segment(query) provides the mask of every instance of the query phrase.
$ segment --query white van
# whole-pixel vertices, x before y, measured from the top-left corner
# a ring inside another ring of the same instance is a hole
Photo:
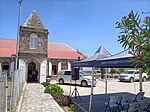
[[[139,80],[139,70],[126,70],[128,71],[124,71],[124,72],[120,74],[119,79],[121,81],[128,81],[133,82],[137,80]],[[145,81],[146,81],[148,77],[147,74],[148,73],[143,73],[142,76],[142,80]]]
[[[58,75],[56,80],[61,84],[68,83],[70,83],[71,79],[71,71],[69,70],[62,70],[58,72]],[[92,85],[92,76],[88,75],[86,72],[80,71],[79,72],[79,76],[80,74],[79,80],[76,80],[76,84],[82,84],[80,85],[84,86]],[[94,85],[95,87],[97,82],[95,76],[94,78]],[[73,85],[74,84],[74,80],[72,80]]]

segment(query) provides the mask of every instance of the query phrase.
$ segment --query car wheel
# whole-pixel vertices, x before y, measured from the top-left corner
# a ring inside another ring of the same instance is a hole
[[[146,77],[143,77],[142,81],[143,80],[144,83],[146,81]]]
[[[87,86],[87,82],[86,81],[82,81],[81,84],[83,87]]]
[[[63,79],[59,79],[59,83],[62,84],[64,84],[64,80]]]
[[[134,82],[134,78],[131,77],[130,80],[131,83]]]
[[[123,80],[119,79],[120,82],[123,82],[121,81]]]

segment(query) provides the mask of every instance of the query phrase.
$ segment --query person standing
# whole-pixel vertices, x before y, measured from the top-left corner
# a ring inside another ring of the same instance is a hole
[[[38,72],[39,71],[35,70],[35,80],[38,80]]]
[[[34,69],[32,72],[32,80],[35,81],[36,79],[36,73]]]

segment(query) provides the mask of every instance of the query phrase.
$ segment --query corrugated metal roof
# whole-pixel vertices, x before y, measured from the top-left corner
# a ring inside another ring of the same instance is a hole
[[[16,48],[16,40],[8,39],[4,38],[0,38],[0,48]]]
[[[75,50],[66,44],[61,43],[57,43],[49,42],[48,45],[48,50],[57,51],[67,51],[69,52],[72,51],[70,52],[74,51],[75,51]]]
[[[66,44],[61,43],[57,43],[49,42],[48,45],[48,58],[54,58],[69,59],[78,59],[79,56],[82,59],[85,57],[77,51],[72,48]],[[10,57],[15,55],[16,51],[16,40],[1,38],[0,39],[0,57]]]
[[[0,39],[0,57],[10,57],[15,55],[16,53],[16,40],[1,38]]]
[[[65,51],[55,51],[49,50],[48,53],[48,58],[59,58],[72,59],[78,59],[79,56],[82,60],[84,57],[78,53],[74,51],[69,51],[71,52]]]

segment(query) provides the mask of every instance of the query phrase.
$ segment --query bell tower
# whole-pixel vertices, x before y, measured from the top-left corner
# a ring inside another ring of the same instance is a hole
[[[21,26],[20,25],[20,30],[19,47],[19,57],[22,58],[47,58],[48,41],[48,30],[46,29],[45,28],[42,23],[38,17],[36,13],[37,12],[33,10],[29,17],[27,19],[25,23]]]

